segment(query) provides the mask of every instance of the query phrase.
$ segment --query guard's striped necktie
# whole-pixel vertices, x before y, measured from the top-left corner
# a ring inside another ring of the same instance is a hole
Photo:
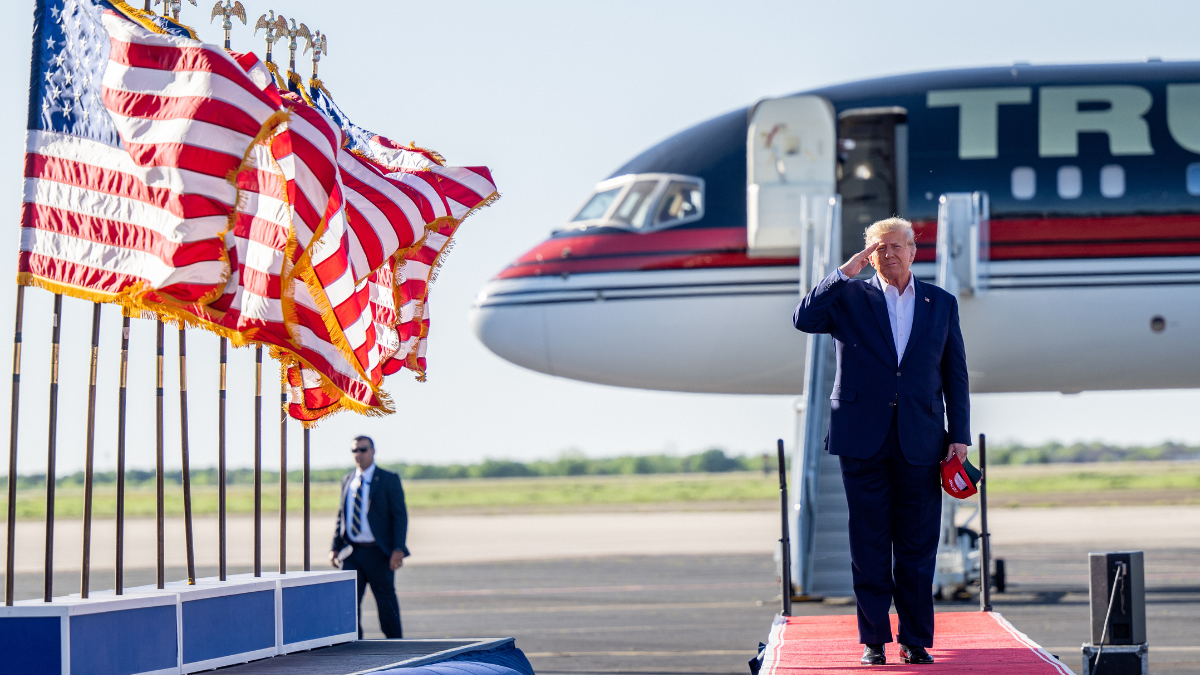
[[[351,538],[356,538],[360,536],[361,528],[361,515],[363,498],[364,486],[367,482],[360,476],[358,487],[355,494],[349,530]]]

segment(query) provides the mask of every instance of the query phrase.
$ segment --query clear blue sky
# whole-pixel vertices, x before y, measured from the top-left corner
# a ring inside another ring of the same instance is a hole
[[[373,420],[342,413],[312,432],[316,466],[349,465],[348,440],[359,432],[375,436],[383,461],[440,462],[551,457],[570,447],[592,456],[650,452],[692,452],[718,445],[734,452],[765,452],[777,437],[792,439],[791,397],[716,396],[627,390],[558,379],[520,369],[489,353],[471,334],[466,315],[475,295],[490,277],[568,217],[597,181],[647,146],[692,124],[753,101],[821,85],[895,73],[1027,61],[1035,63],[1137,61],[1152,55],[1178,61],[1200,56],[1195,34],[1200,8],[1187,2],[860,2],[856,3],[648,1],[564,2],[328,2],[247,0],[250,23],[269,8],[329,34],[329,51],[320,72],[340,104],[359,124],[395,139],[435,148],[454,163],[490,165],[504,198],[466,223],[434,289],[429,382],[420,385],[403,373],[386,382],[396,402],[420,412]],[[1200,442],[1198,391],[975,396],[972,427],[996,441],[1099,440],[1117,443]],[[0,250],[0,279],[14,279],[32,0],[19,0],[0,29],[8,53],[10,94],[0,105],[0,204],[7,205],[12,229]],[[50,294],[28,290],[19,472],[45,471]],[[59,437],[59,471],[83,467],[89,304],[69,299],[65,301]],[[196,332],[189,334],[190,446],[195,467],[216,464],[216,337]],[[132,468],[154,466],[153,323],[133,322],[128,461]],[[103,315],[96,466],[114,467],[119,312],[110,306]],[[236,467],[252,463],[252,352],[242,349],[231,356],[229,462]],[[168,466],[179,466],[176,332],[167,331],[166,457]],[[219,23],[206,23],[212,0],[184,6],[183,19],[212,44],[221,40]],[[267,466],[278,466],[278,409],[265,408],[264,458]],[[234,50],[264,52],[250,27],[234,27]],[[11,326],[14,286],[0,291],[0,326]],[[300,427],[292,423],[290,466],[299,467]],[[267,392],[273,394],[276,369],[267,367]],[[8,409],[7,386],[0,392],[0,412]]]

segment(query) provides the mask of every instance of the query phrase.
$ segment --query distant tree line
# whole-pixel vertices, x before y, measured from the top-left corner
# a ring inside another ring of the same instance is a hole
[[[1095,462],[1147,461],[1168,460],[1200,460],[1200,446],[1191,446],[1175,443],[1166,443],[1156,446],[1114,446],[1098,443],[1063,445],[1056,442],[1037,446],[1010,445],[988,448],[987,462],[998,464],[1078,463]]]
[[[686,456],[661,455],[644,455],[589,459],[576,452],[563,453],[558,459],[527,462],[488,459],[474,464],[380,464],[386,468],[398,472],[405,480],[440,479],[505,478],[552,476],[694,473],[715,473],[735,471],[763,470],[764,460],[758,456],[730,456],[720,449],[712,449]],[[132,487],[155,484],[155,473],[151,470],[130,469],[126,471],[126,485]],[[217,468],[192,468],[190,473],[192,485],[216,485],[218,481]],[[348,468],[311,470],[311,481],[316,482],[339,482]],[[253,469],[240,468],[227,470],[227,484],[244,485],[253,484]],[[18,489],[45,486],[45,473],[18,476]],[[83,471],[58,477],[57,486],[81,486],[85,483]],[[94,481],[97,485],[116,484],[116,471],[94,473]],[[182,484],[182,471],[175,470],[164,472],[164,482],[176,485]],[[264,484],[278,483],[279,472],[263,471]],[[288,471],[289,483],[302,481],[302,471]],[[774,470],[776,462],[772,457],[767,469]],[[0,477],[0,487],[7,485],[7,477]]]
[[[384,467],[396,471],[406,480],[491,478],[692,473],[718,473],[736,471],[776,471],[774,454],[730,456],[723,450],[714,448],[703,452],[684,456],[665,455],[630,455],[608,458],[587,458],[576,452],[563,453],[558,459],[526,462],[490,459],[471,464],[388,464]],[[1157,446],[1112,446],[1099,443],[1066,445],[1050,443],[1038,446],[1009,445],[988,447],[988,464],[1022,464],[1178,460],[1200,460],[1200,447],[1167,442]],[[126,471],[126,485],[132,487],[154,485],[154,471],[134,469]],[[191,472],[192,483],[199,486],[217,484],[217,469],[211,468],[194,468]],[[244,468],[227,470],[227,484],[248,485],[253,483],[253,470]],[[339,482],[347,468],[312,470],[312,482]],[[45,485],[45,473],[18,476],[18,488],[37,488]],[[83,486],[83,471],[57,478],[57,486]],[[115,471],[96,472],[94,479],[97,485],[115,484]],[[178,486],[182,481],[182,471],[166,471],[164,481]],[[278,483],[279,472],[263,471],[263,481],[267,484]],[[301,471],[289,471],[289,482],[302,481]],[[0,476],[0,487],[7,486],[7,478]]]

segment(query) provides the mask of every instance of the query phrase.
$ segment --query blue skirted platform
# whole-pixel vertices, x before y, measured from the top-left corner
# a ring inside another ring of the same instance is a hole
[[[533,675],[532,667],[511,638],[489,639],[357,640],[355,572],[331,571],[232,576],[227,580],[199,579],[193,584],[172,581],[163,588],[135,587],[118,597],[110,591],[97,592],[85,600],[77,595],[57,598],[48,603],[31,600],[0,608],[0,673],[31,675],[183,675],[220,668],[223,675],[281,674],[294,675],[340,675],[369,672],[438,675]]]

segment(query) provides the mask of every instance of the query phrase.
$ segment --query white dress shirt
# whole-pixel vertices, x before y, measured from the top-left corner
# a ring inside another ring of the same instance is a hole
[[[911,275],[906,288],[901,292],[887,282],[882,276],[877,273],[876,278],[879,284],[884,290],[884,295],[888,310],[889,320],[896,350],[898,363],[902,360],[911,334],[915,307],[915,284]],[[844,280],[849,279],[839,268],[837,271],[840,278]]]
[[[343,521],[344,532],[348,539],[356,543],[374,543],[375,539],[369,525],[367,518],[369,507],[370,487],[375,471],[375,466],[373,462],[366,470],[360,468],[356,470],[355,476],[348,486],[344,508],[345,517]],[[356,493],[361,483],[363,487],[363,495],[360,514],[360,529],[358,537],[350,534],[350,526]]]
[[[884,294],[888,309],[889,320],[894,340],[898,362],[902,361],[911,334],[915,307],[915,285],[911,276],[907,285],[903,291],[898,291],[895,286],[890,285],[883,277],[877,274],[878,282],[884,290]]]

